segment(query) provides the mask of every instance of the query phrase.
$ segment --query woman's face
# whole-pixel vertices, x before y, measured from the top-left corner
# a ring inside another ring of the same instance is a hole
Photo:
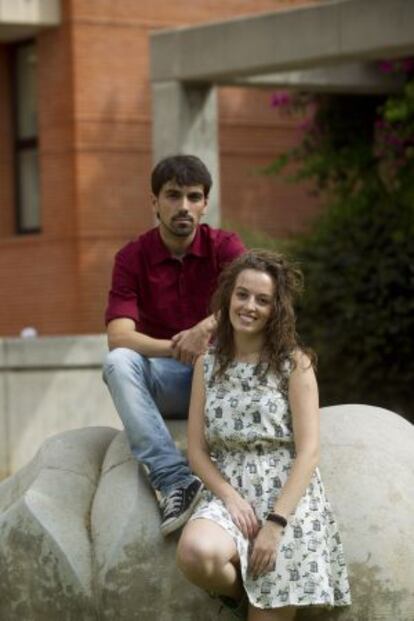
[[[255,335],[263,331],[272,313],[273,302],[275,286],[273,280],[270,275],[264,272],[253,269],[244,269],[237,277],[230,301],[229,317],[232,325],[235,331],[246,334]]]

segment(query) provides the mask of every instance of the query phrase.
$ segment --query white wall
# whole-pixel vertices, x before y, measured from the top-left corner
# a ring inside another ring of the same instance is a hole
[[[0,479],[16,471],[31,460],[42,443],[47,437],[66,430],[89,426],[108,426],[120,429],[121,425],[106,387],[101,378],[102,362],[106,352],[106,337],[101,335],[70,337],[45,337],[30,339],[10,338],[0,339]]]

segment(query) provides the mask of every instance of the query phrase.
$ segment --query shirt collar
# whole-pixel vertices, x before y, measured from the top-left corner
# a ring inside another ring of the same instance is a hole
[[[154,237],[151,244],[150,261],[152,265],[159,264],[169,259],[173,258],[169,249],[167,248],[162,239],[159,231],[159,227],[154,228]],[[184,256],[189,255],[193,255],[201,257],[207,254],[201,231],[200,226],[197,226],[196,234],[192,242],[188,248]]]

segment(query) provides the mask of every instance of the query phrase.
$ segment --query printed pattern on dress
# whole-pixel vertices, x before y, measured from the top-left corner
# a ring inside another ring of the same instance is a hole
[[[214,355],[210,353],[204,357],[204,370],[206,389],[205,434],[212,458],[223,476],[254,508],[258,519],[262,522],[273,506],[288,477],[295,455],[291,416],[288,403],[288,379],[292,366],[288,361],[283,377],[279,378],[249,363],[232,362],[220,380],[213,375]],[[257,578],[251,577],[248,567],[250,543],[236,526],[222,501],[209,491],[205,490],[190,519],[207,518],[219,523],[233,537],[239,553],[243,583],[251,603],[260,608],[273,608],[289,605],[323,605],[338,606],[350,604],[350,592],[344,554],[336,522],[325,494],[319,471],[316,469],[307,490],[289,519],[281,541],[274,570]]]

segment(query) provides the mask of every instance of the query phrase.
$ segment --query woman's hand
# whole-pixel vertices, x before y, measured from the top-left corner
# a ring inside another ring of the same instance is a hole
[[[255,577],[265,574],[274,569],[277,553],[283,533],[282,527],[278,524],[266,521],[260,529],[254,542],[250,558],[249,567],[251,574]]]
[[[256,515],[252,506],[236,492],[235,493],[225,499],[224,498],[224,503],[231,516],[233,521],[247,539],[253,539],[256,535],[259,529],[259,524]]]

